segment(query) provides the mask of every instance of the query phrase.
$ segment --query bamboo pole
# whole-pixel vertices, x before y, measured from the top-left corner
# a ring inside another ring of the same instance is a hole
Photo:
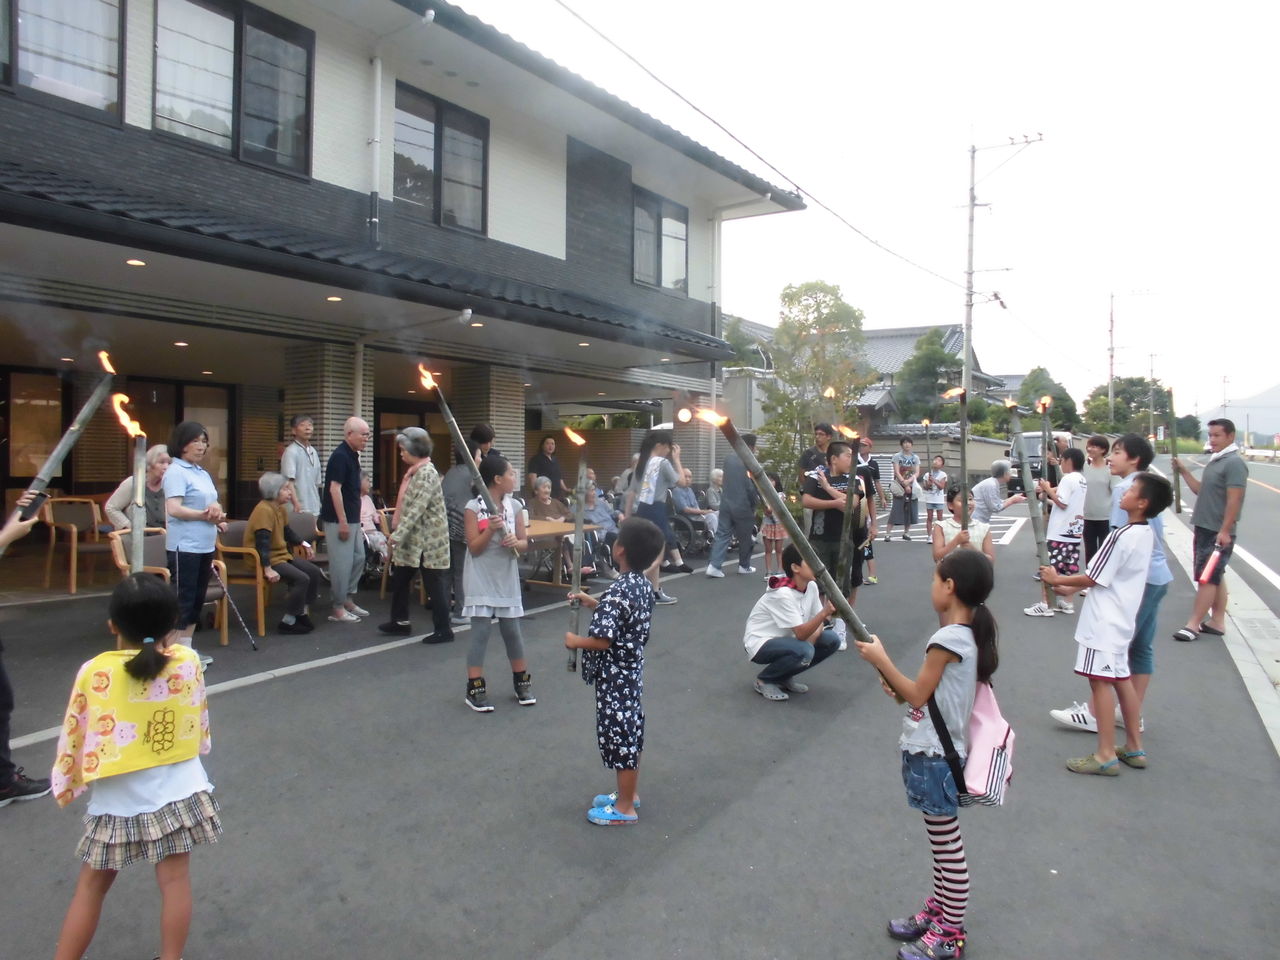
[[[1040,503],[1034,495],[1028,495],[1026,500],[1035,539],[1040,566],[1049,566],[1049,560],[1044,513]],[[1026,486],[1029,479],[1030,465],[1025,453],[1025,445],[1022,434],[1021,412],[1019,407],[1015,404],[1008,407],[1010,418],[1010,424],[1014,439],[1015,452],[1022,470],[1028,475],[1023,477],[1024,493],[1028,493]],[[1040,581],[1046,604],[1050,603],[1050,591],[1048,585]],[[1047,464],[1047,459],[1042,458],[1042,463]]]
[[[1171,457],[1178,457],[1177,428],[1177,422],[1174,412],[1173,390],[1169,388],[1168,394],[1167,429],[1169,433]],[[1172,469],[1173,505],[1176,513],[1182,513],[1181,486],[1181,473],[1176,469]]]
[[[586,472],[585,439],[567,427],[564,431],[571,441],[577,445],[579,458],[575,499],[575,527],[573,553],[571,616],[571,632],[576,636],[581,636],[581,602],[576,598],[582,589],[581,585],[584,548],[585,500],[587,485]],[[578,651],[575,647],[570,653],[566,668],[571,672],[576,672],[578,667]]]

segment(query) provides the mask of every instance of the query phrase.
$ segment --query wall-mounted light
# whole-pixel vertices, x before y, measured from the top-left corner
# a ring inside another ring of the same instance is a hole
[[[174,341],[172,345],[179,348],[185,348],[189,346],[189,342],[180,340],[178,341]]]
[[[327,302],[342,302],[343,298],[337,295],[331,295],[326,297]]]

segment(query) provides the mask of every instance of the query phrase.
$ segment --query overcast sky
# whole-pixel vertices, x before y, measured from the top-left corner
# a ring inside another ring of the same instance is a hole
[[[759,322],[776,323],[781,288],[813,278],[839,284],[847,301],[865,311],[867,328],[963,322],[968,145],[991,146],[1042,133],[1045,140],[1023,149],[980,150],[975,269],[978,292],[997,290],[1010,308],[975,307],[975,352],[984,371],[1017,374],[1043,364],[1079,400],[1107,377],[1108,297],[1115,292],[1116,376],[1154,374],[1175,389],[1179,412],[1205,411],[1228,399],[1244,399],[1280,382],[1279,343],[1272,287],[1280,254],[1277,109],[1280,63],[1273,46],[1280,16],[1271,4],[1151,2],[1061,4],[794,0],[786,4],[741,0],[565,0],[577,11],[809,192],[884,245],[954,281],[945,283],[877,249],[816,207],[726,226],[722,307]],[[789,185],[584,29],[554,0],[457,0],[465,9],[777,184]]]

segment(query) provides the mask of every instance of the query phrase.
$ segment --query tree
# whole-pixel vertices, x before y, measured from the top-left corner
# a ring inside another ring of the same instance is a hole
[[[1168,391],[1158,380],[1152,381],[1144,377],[1125,377],[1114,380],[1112,386],[1115,413],[1114,418],[1109,417],[1108,385],[1104,382],[1091,391],[1085,405],[1087,426],[1099,432],[1110,433],[1135,432],[1145,436],[1149,431],[1151,416],[1151,399],[1154,387],[1155,406],[1154,417],[1157,424],[1166,422],[1168,410]]]
[[[1188,415],[1176,418],[1176,428],[1177,436],[1181,438],[1199,439],[1201,435],[1202,427],[1200,419],[1192,415]]]
[[[1078,429],[1081,423],[1075,402],[1061,384],[1054,380],[1045,367],[1035,367],[1025,376],[1019,391],[1018,402],[1022,406],[1033,410],[1040,397],[1046,395],[1051,396],[1053,400],[1050,413],[1050,420],[1053,427],[1060,430],[1074,431]]]
[[[775,380],[766,384],[765,412],[771,416],[759,433],[765,467],[777,473],[788,490],[794,490],[797,480],[795,467],[802,450],[810,443],[814,424],[824,421],[838,423],[857,418],[856,403],[867,387],[878,380],[878,373],[871,369],[865,358],[865,339],[862,332],[863,313],[843,300],[839,286],[813,281],[798,285],[788,285],[781,294],[780,322],[772,344]]]
[[[894,395],[899,405],[902,421],[909,422],[924,418],[937,419],[937,406],[950,374],[958,374],[963,367],[962,358],[946,351],[943,345],[943,330],[935,327],[918,339],[912,356],[905,362],[896,375]]]

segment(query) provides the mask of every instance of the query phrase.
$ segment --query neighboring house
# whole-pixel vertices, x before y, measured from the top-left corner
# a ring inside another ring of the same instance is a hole
[[[422,424],[436,437],[442,466],[450,454],[434,397],[419,384],[418,361],[438,374],[461,424],[492,422],[504,453],[523,463],[525,428],[572,403],[631,410],[681,389],[705,389],[712,365],[730,355],[718,332],[718,232],[724,219],[801,209],[801,201],[448,3],[417,0],[0,0],[0,200],[0,391],[10,410],[2,426],[4,486],[21,488],[96,380],[95,350],[109,347],[138,418],[154,439],[187,416],[210,427],[212,468],[239,516],[252,504],[257,474],[275,466],[289,413],[311,412],[323,453],[339,442],[342,419],[358,411],[375,427],[368,454],[383,490],[395,489],[395,431]],[[124,436],[107,412],[95,420],[54,486],[87,494],[109,490],[127,470]]]
[[[1026,374],[1005,374],[998,377],[1002,384],[988,389],[987,395],[990,399],[1002,403],[1007,399],[1017,400]]]

